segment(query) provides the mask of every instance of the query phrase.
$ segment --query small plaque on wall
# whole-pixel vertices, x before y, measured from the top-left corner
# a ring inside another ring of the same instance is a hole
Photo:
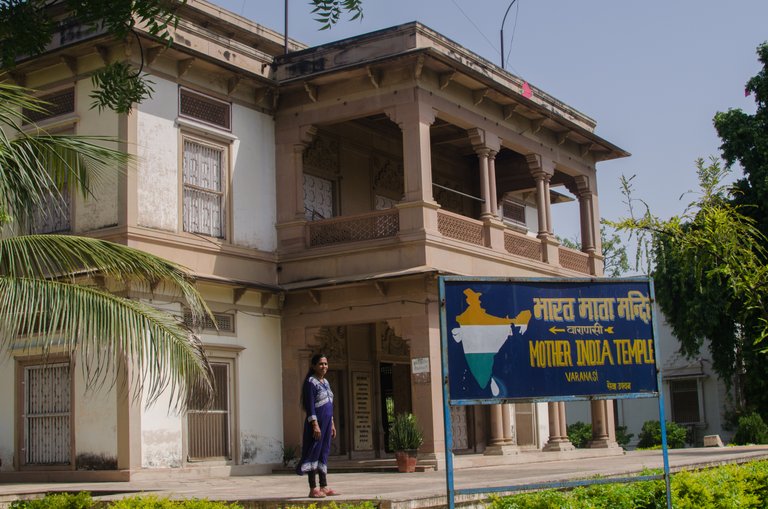
[[[373,450],[372,407],[372,394],[371,375],[367,372],[352,372],[352,379],[353,405],[353,413],[354,417],[353,426],[354,451],[369,451]]]

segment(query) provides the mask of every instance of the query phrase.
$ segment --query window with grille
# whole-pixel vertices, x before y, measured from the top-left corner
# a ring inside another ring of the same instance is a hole
[[[502,205],[502,216],[504,221],[505,221],[524,226],[526,225],[525,211],[525,207],[523,204],[509,200],[503,200]]]
[[[225,183],[226,173],[225,166],[226,160],[224,147],[212,145],[185,138],[183,144],[183,230],[187,232],[196,233],[218,238],[225,238]]]
[[[215,362],[211,362],[214,381],[214,395],[212,401],[208,401],[203,392],[198,389],[193,388],[189,394],[187,422],[188,426],[188,458],[192,460],[215,459],[231,459],[231,378],[232,364],[228,362]]]
[[[33,111],[23,107],[22,113],[26,118],[25,124],[32,123],[37,123],[61,115],[75,112],[75,93],[74,88],[69,88],[40,96],[39,99],[48,104],[42,104],[46,111]]]
[[[216,324],[207,316],[203,317],[203,323],[201,324],[201,328],[206,331],[216,332],[217,330],[216,325],[218,326],[218,331],[233,333],[235,332],[235,317],[233,314],[225,313],[213,313],[213,316],[216,321]],[[184,323],[191,328],[193,327],[193,319],[191,311],[185,309],[184,314]]]
[[[70,367],[69,363],[56,363],[54,364],[28,365],[23,367],[22,379],[23,389],[23,413],[22,418],[23,440],[23,449],[20,455],[25,465],[55,466],[71,464],[71,409],[72,405]]]
[[[697,423],[702,421],[700,413],[699,390],[699,384],[697,379],[686,379],[682,380],[670,380],[669,382],[672,416],[672,420],[678,424]]]
[[[230,131],[231,129],[231,104],[184,88],[180,88],[179,93],[179,112],[180,116],[192,119]]]
[[[334,184],[332,180],[304,173],[303,183],[305,216],[308,221],[330,218],[334,216]]]
[[[40,204],[31,212],[29,229],[32,234],[59,233],[67,232],[71,230],[71,192],[69,184],[69,175],[66,171],[64,174],[57,178],[55,182],[57,189],[50,190],[49,194],[43,196]],[[74,134],[74,130],[70,128],[56,132],[57,135],[70,135]]]

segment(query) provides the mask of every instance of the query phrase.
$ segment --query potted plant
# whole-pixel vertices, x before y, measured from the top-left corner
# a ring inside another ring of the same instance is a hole
[[[398,472],[415,472],[417,450],[423,442],[423,434],[419,426],[415,417],[412,413],[403,413],[396,415],[390,429],[389,436],[391,449],[395,451],[398,468]]]

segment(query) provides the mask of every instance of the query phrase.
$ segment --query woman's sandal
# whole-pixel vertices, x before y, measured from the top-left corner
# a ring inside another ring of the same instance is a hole
[[[316,487],[311,489],[309,494],[309,498],[325,498],[326,494],[323,489],[319,488]]]
[[[330,488],[326,487],[322,487],[321,490],[325,496],[332,496],[339,495],[340,493]]]

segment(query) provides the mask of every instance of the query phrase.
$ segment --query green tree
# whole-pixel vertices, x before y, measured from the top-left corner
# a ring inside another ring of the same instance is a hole
[[[630,269],[626,248],[620,236],[612,228],[609,232],[610,227],[605,220],[601,220],[601,226],[600,230],[602,249],[602,254],[604,258],[604,274],[608,277],[619,277]],[[581,249],[580,241],[566,238],[559,238],[562,245],[568,248],[577,250]]]
[[[766,264],[768,221],[768,78],[768,43],[764,43],[756,50],[763,69],[746,84],[746,92],[755,98],[757,108],[754,116],[735,109],[715,114],[714,125],[722,141],[721,149],[725,167],[714,157],[707,165],[701,159],[696,164],[701,193],[688,206],[683,215],[664,221],[652,216],[646,205],[641,216],[634,213],[630,179],[622,181],[631,217],[616,224],[620,228],[633,232],[641,244],[648,247],[649,261],[654,264],[653,275],[659,304],[680,343],[681,352],[691,357],[698,355],[707,339],[715,370],[726,383],[736,382],[736,410],[757,409],[764,415],[768,414],[768,365],[765,361],[766,346],[765,339],[768,334],[768,271]],[[737,162],[744,169],[744,177],[730,188],[722,183]]]
[[[185,302],[198,322],[211,314],[187,273],[177,265],[135,249],[101,240],[67,235],[19,235],[33,219],[34,211],[44,211],[61,196],[63,182],[67,182],[86,196],[91,193],[92,184],[103,172],[129,160],[126,155],[102,146],[106,138],[56,135],[17,127],[26,121],[22,110],[42,111],[45,106],[29,95],[29,91],[0,81],[0,243],[0,350],[7,354],[17,351],[64,351],[79,359],[89,388],[114,381],[115,368],[126,360],[137,372],[132,388],[135,396],[145,392],[149,403],[165,390],[170,390],[174,402],[181,408],[186,404],[185,392],[193,386],[211,392],[211,371],[200,340],[177,318],[140,301],[117,295],[123,291],[150,294],[154,292],[175,293]]]

